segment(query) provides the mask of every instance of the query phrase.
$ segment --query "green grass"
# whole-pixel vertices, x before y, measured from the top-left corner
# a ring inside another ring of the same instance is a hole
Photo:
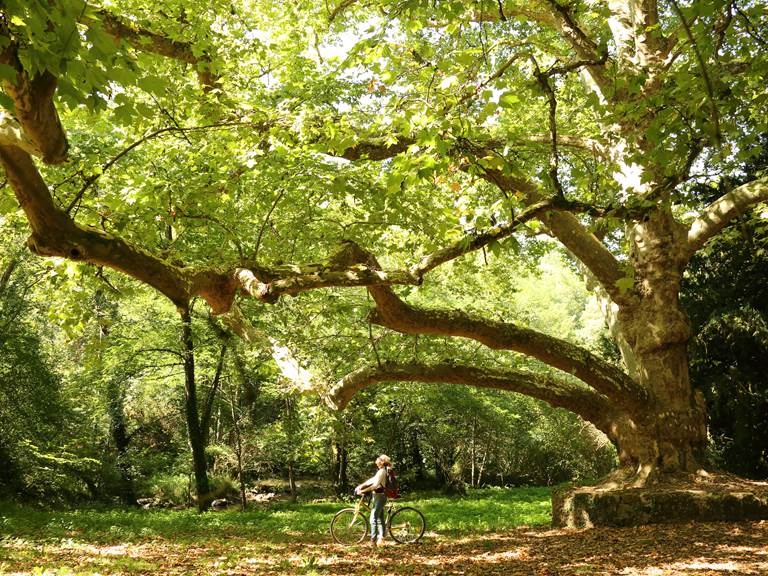
[[[111,574],[131,575],[200,570],[247,569],[256,574],[259,566],[270,564],[281,573],[309,575],[324,573],[316,556],[327,552],[329,522],[336,511],[351,504],[342,502],[297,503],[279,502],[245,512],[233,510],[200,514],[192,510],[136,510],[93,508],[66,510],[46,510],[0,502],[0,573],[20,571],[48,576]],[[542,525],[550,522],[550,490],[540,488],[476,490],[461,498],[440,496],[433,493],[417,493],[398,501],[396,505],[413,505],[423,512],[427,520],[428,540],[434,542],[510,529],[522,525]]]
[[[414,504],[425,514],[429,530],[449,534],[454,534],[501,531],[524,525],[531,526],[549,524],[551,520],[550,489],[534,487],[534,488],[472,490],[463,498],[434,496],[415,500]]]
[[[171,539],[175,541],[193,541],[203,537],[207,539],[237,536],[273,541],[314,536],[327,533],[330,518],[345,503],[324,502],[320,503],[278,503],[245,512],[233,510],[200,514],[192,510],[139,510],[91,508],[61,511],[36,509],[0,502],[0,537],[39,541],[71,540],[105,544],[120,542],[138,542],[155,539]],[[487,489],[471,491],[466,497],[446,497],[430,493],[413,494],[398,501],[398,505],[412,504],[424,513],[430,531],[449,534],[474,533],[509,529],[521,525],[541,525],[550,522],[550,494],[547,488],[520,488],[516,489]]]

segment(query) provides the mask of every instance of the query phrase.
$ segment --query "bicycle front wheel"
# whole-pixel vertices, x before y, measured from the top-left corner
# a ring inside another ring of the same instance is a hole
[[[363,541],[368,533],[368,521],[362,511],[358,511],[354,508],[347,508],[341,510],[335,514],[331,522],[330,528],[331,534],[335,542],[345,545],[350,545],[357,544]]]
[[[425,530],[426,525],[424,517],[422,513],[416,509],[411,507],[404,507],[396,510],[392,515],[389,522],[389,533],[396,542],[405,544],[417,542],[422,536]]]

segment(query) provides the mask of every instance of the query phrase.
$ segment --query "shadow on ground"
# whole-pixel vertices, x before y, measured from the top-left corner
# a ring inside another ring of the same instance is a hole
[[[768,522],[763,522],[661,525],[622,529],[602,528],[579,530],[519,529],[498,533],[453,537],[443,534],[428,534],[422,543],[410,546],[390,545],[374,550],[366,546],[344,548],[321,536],[281,535],[279,539],[254,542],[241,536],[183,544],[155,536],[143,542],[103,545],[67,540],[43,543],[25,540],[0,540],[0,574],[7,574],[102,574],[311,575],[453,575],[474,576],[513,575],[558,576],[582,575],[685,576],[768,575]]]

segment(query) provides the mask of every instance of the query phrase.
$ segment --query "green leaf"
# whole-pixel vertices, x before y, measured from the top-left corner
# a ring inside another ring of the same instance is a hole
[[[6,80],[14,84],[16,83],[18,73],[16,69],[9,65],[0,62],[0,79]]]
[[[139,79],[137,83],[140,88],[146,91],[160,96],[164,93],[166,86],[166,81],[160,77],[154,76],[147,76]]]
[[[387,174],[386,181],[386,188],[388,192],[399,192],[403,181],[405,176],[401,173],[397,172],[392,172]]]
[[[499,106],[506,108],[510,108],[520,102],[520,98],[514,93],[509,91],[502,94],[499,98]]]
[[[0,214],[7,214],[13,212],[19,208],[19,207],[15,199],[12,194],[6,193],[2,193],[0,196]]]
[[[620,279],[615,282],[616,287],[619,289],[621,294],[625,294],[625,293],[633,288],[634,284],[634,278],[630,277],[625,277]]]
[[[4,93],[0,92],[0,107],[1,107],[15,114],[15,105],[12,99]]]
[[[477,161],[482,167],[495,170],[502,170],[506,164],[504,160],[498,156],[487,156],[482,158]]]
[[[494,102],[488,102],[483,108],[478,116],[477,121],[480,125],[491,115],[498,109],[499,105]]]
[[[113,80],[123,85],[128,85],[136,83],[136,75],[134,71],[124,66],[115,66],[108,69],[108,76]]]

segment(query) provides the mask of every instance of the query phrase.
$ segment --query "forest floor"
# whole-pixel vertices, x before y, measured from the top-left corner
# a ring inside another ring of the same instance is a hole
[[[189,511],[173,512],[82,511],[52,512],[0,505],[0,574],[66,575],[150,575],[305,575],[309,576],[358,575],[568,576],[572,575],[691,576],[768,575],[768,522],[717,523],[569,530],[556,530],[546,527],[540,509],[545,502],[543,493],[530,493],[455,500],[432,498],[417,503],[432,523],[421,542],[413,545],[389,544],[375,550],[366,545],[344,547],[333,543],[327,532],[327,521],[339,504],[327,503],[283,505],[246,513],[231,511],[198,515]],[[509,518],[533,520],[532,525],[508,526]]]

